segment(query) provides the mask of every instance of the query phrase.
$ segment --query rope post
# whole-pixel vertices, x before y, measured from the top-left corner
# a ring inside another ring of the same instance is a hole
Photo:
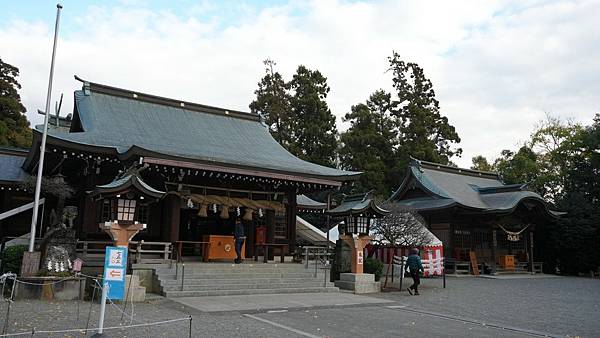
[[[127,307],[127,303],[129,298],[130,290],[132,282],[133,276],[133,272],[130,276],[129,282],[126,293],[125,302],[123,310],[121,314],[120,322],[124,321],[123,320],[123,317],[125,313]]]
[[[192,338],[192,317],[190,314],[189,319],[189,338]]]
[[[8,303],[7,310],[5,318],[4,327],[3,325],[2,335],[5,335],[8,327],[9,321],[10,311],[14,296],[14,291],[17,281],[16,277],[13,274],[13,284],[11,288],[11,295],[9,300],[8,298]]]
[[[88,334],[87,333],[89,326],[91,315],[93,305],[95,298],[97,287],[97,285],[95,285],[94,284],[92,297],[88,314],[88,317],[85,330],[84,331],[84,336]],[[93,279],[92,279],[95,283],[97,281]]]
[[[7,310],[5,318],[5,321],[3,326],[2,335],[5,335],[8,327],[10,311],[12,302],[12,300],[8,299],[8,303]]]

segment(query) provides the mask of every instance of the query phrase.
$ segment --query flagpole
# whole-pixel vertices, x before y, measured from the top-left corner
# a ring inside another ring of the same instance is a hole
[[[33,252],[34,248],[38,215],[40,195],[43,172],[43,168],[48,125],[48,121],[50,112],[50,107],[54,69],[55,59],[59,26],[60,16],[60,12],[62,8],[62,4],[57,4],[57,10],[55,26],[54,38],[52,55],[46,103],[43,131],[41,144],[36,181],[34,200],[33,212],[31,224],[29,248],[28,252]]]

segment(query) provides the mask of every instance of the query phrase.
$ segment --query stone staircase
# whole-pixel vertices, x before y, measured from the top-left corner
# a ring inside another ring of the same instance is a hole
[[[285,263],[281,264],[273,263],[245,263],[241,264],[221,263],[209,263],[187,262],[184,269],[182,265],[169,267],[164,265],[154,268],[153,281],[155,291],[167,297],[186,297],[232,295],[263,294],[293,293],[336,292],[340,290],[329,281],[325,282],[325,273],[330,271],[319,269],[315,278],[314,264],[306,270],[304,264]]]

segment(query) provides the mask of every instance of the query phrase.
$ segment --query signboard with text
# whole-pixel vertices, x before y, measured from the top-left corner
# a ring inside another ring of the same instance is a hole
[[[127,253],[128,251],[126,247],[112,247],[106,247],[105,256],[104,275],[104,279],[109,285],[107,297],[114,300],[123,300],[125,297],[125,280],[127,264]]]

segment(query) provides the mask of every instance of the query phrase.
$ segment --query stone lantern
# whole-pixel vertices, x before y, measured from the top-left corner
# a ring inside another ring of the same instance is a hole
[[[131,170],[108,184],[97,186],[91,195],[97,200],[102,200],[102,211],[104,219],[109,219],[99,223],[99,227],[109,234],[117,246],[121,246],[128,247],[130,240],[141,230],[145,229],[147,224],[141,221],[141,204],[154,200],[160,199],[165,193],[152,188],[141,179],[137,170]]]
[[[352,290],[356,293],[379,292],[379,283],[374,281],[374,274],[363,274],[364,260],[364,248],[372,240],[369,235],[371,223],[373,219],[383,217],[389,212],[376,205],[370,193],[367,193],[345,196],[340,205],[328,212],[332,217],[343,218],[344,222],[338,226],[340,235],[339,239],[348,245],[351,249],[351,273],[340,273],[340,281],[335,282],[338,287]]]

